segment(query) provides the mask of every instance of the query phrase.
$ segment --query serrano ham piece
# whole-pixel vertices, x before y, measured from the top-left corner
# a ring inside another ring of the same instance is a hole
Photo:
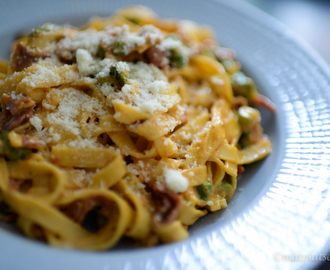
[[[28,97],[24,97],[24,96],[20,98],[14,99],[6,94],[3,94],[0,101],[2,108],[2,114],[0,118],[0,123],[4,124],[0,128],[0,132],[7,130],[11,130],[27,122],[32,117],[32,113],[34,106],[35,108],[35,103],[32,99]]]
[[[155,198],[159,201],[159,205],[157,210],[156,217],[157,221],[161,223],[166,224],[170,223],[176,220],[177,217],[181,210],[182,206],[182,201],[179,195],[173,191],[163,186],[159,185],[156,185],[152,187],[152,193]]]
[[[19,42],[16,46],[15,50],[12,57],[12,69],[15,71],[21,71],[30,66],[41,58],[42,59],[44,59],[49,56],[48,54],[38,51],[30,49],[29,49],[21,42]]]

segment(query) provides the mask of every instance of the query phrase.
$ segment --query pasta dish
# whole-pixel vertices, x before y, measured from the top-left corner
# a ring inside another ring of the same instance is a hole
[[[28,237],[45,241],[54,246],[90,250],[110,249],[124,237],[140,247],[182,240],[188,237],[187,227],[206,214],[225,208],[234,194],[239,176],[244,170],[243,166],[264,158],[273,151],[270,139],[262,132],[260,111],[255,107],[264,107],[274,112],[276,108],[271,101],[258,93],[253,80],[241,71],[241,65],[232,49],[218,45],[211,28],[188,21],[159,18],[152,10],[141,6],[122,9],[109,18],[94,18],[79,29],[68,25],[45,24],[15,41],[9,61],[0,60],[0,197],[1,219],[5,222],[13,222]]]

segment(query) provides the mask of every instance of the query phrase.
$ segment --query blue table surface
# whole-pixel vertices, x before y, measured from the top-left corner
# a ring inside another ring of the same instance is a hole
[[[298,34],[310,44],[323,58],[330,66],[330,32],[329,28],[330,24],[330,0],[244,0],[255,6],[276,18],[286,25]]]

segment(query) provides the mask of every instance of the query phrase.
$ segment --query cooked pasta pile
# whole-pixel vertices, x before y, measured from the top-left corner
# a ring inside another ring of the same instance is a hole
[[[252,79],[244,74],[233,50],[222,47],[216,42],[212,30],[189,21],[159,19],[152,10],[142,7],[131,7],[119,11],[109,18],[95,18],[79,29],[65,25],[46,24],[14,42],[9,62],[0,60],[0,94],[1,98],[0,135],[0,184],[1,216],[4,221],[13,221],[29,237],[45,241],[54,246],[93,250],[111,249],[123,236],[142,247],[185,239],[188,235],[187,227],[204,215],[225,208],[236,188],[237,178],[245,169],[241,166],[261,159],[271,153],[271,142],[260,127],[260,112],[251,106],[262,106],[274,111],[275,107],[268,99],[258,94]]]

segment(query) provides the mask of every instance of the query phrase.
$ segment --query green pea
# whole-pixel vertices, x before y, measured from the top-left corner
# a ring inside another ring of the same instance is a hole
[[[238,110],[238,121],[243,130],[246,131],[251,130],[256,124],[260,122],[261,118],[260,112],[256,109],[248,106],[241,106]]]
[[[173,49],[169,51],[171,55],[170,57],[170,61],[172,65],[173,66],[179,69],[180,68],[182,68],[185,64],[186,66],[186,60],[184,56],[177,50],[175,49]]]
[[[97,49],[96,56],[102,59],[106,58],[105,57],[105,56],[106,53],[104,49],[100,44]]]
[[[110,76],[101,76],[97,75],[95,79],[96,79],[96,83],[99,85],[101,85],[105,83],[109,83],[110,82],[109,77]]]
[[[231,81],[234,93],[235,96],[240,95],[247,98],[249,100],[255,96],[258,95],[255,85],[252,79],[251,78],[246,76],[243,72],[239,71],[238,71],[231,76]]]
[[[200,199],[205,201],[209,199],[211,193],[212,185],[211,183],[204,183],[202,184],[197,186],[196,189],[198,195]]]
[[[32,150],[31,149],[21,148],[15,148],[11,146],[8,137],[8,131],[4,131],[0,133],[0,156],[3,156],[8,160],[14,161],[24,159],[28,157],[32,152]]]
[[[231,199],[234,192],[232,185],[229,183],[224,181],[217,187],[217,191],[220,196],[225,197],[228,202]]]
[[[115,83],[120,86],[123,86],[127,81],[129,77],[129,72],[123,72],[119,71],[117,67],[116,66],[112,66],[111,65],[109,74],[112,79],[114,79],[114,83]]]
[[[123,42],[117,41],[114,45],[114,47],[113,51],[114,55],[124,56],[127,55],[126,49],[125,51],[126,46]]]

